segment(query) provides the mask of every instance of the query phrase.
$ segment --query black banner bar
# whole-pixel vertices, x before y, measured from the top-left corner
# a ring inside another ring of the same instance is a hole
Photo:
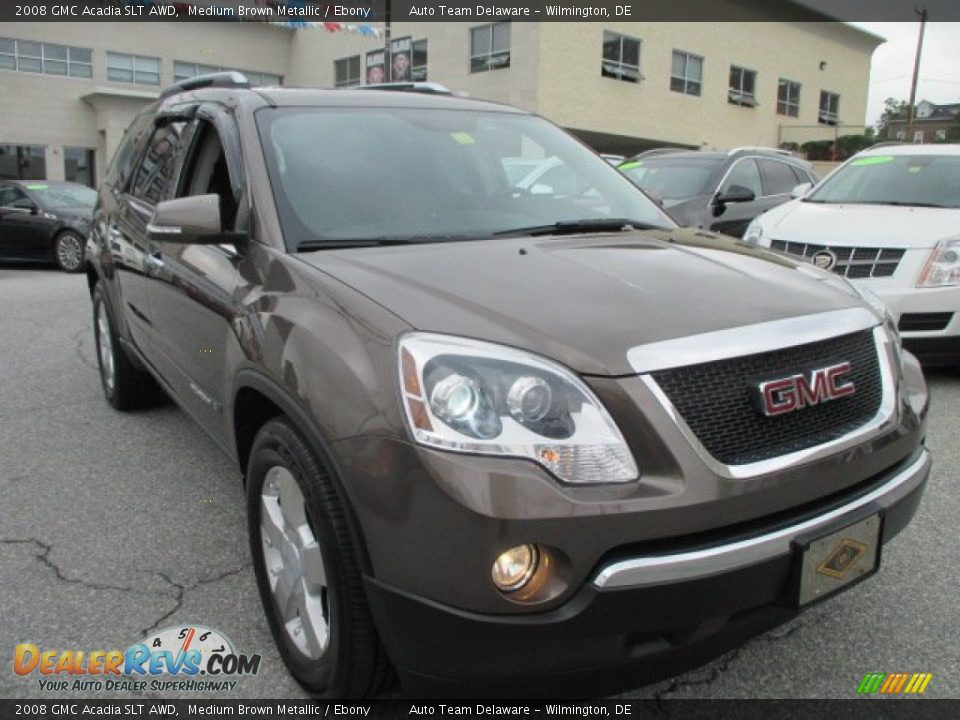
[[[404,700],[345,701],[281,700],[160,700],[140,697],[119,701],[66,699],[0,700],[0,720],[19,718],[101,718],[109,717],[180,718],[211,717],[327,718],[334,720],[349,718],[435,718],[439,717],[504,718],[619,718],[623,720],[658,718],[673,720],[859,720],[952,720],[960,715],[960,700],[900,700],[868,698],[853,700],[682,700],[608,701],[586,700],[578,701]]]
[[[728,22],[795,21],[889,21],[916,22],[916,4],[913,0],[379,0],[86,0],[79,2],[56,0],[3,0],[0,4],[0,21],[76,21],[81,22],[166,21],[239,21],[321,23],[328,22],[383,23],[389,6],[391,21],[444,22],[609,22],[613,21]],[[930,22],[960,21],[960,0],[924,0]]]

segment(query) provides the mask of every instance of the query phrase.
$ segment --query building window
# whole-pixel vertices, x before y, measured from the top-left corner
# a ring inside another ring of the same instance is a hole
[[[0,144],[0,179],[46,180],[45,154],[46,146],[38,145],[28,145]]]
[[[604,30],[603,40],[601,75],[605,77],[613,78],[629,82],[636,83],[641,79],[640,62],[641,40]]]
[[[243,74],[253,86],[266,85],[277,86],[282,84],[282,77],[275,74],[252,71],[235,68],[209,65],[180,61],[174,61],[174,81],[177,82],[202,75],[219,72],[237,72]]]
[[[906,138],[906,133],[904,130],[900,130],[896,132],[896,140],[900,141],[904,141]]]
[[[107,77],[110,81],[150,85],[160,85],[160,58],[147,57],[107,52]]]
[[[95,161],[95,150],[89,148],[75,147],[64,147],[64,158],[65,180],[80,183],[95,188],[96,184]]]
[[[470,45],[470,72],[474,73],[510,67],[511,58],[510,41],[511,23],[496,23],[477,27],[471,28]]]
[[[820,102],[818,118],[818,122],[830,125],[836,125],[838,122],[839,94],[826,91],[821,91],[820,96]]]
[[[414,41],[412,45],[412,56],[411,81],[426,81],[428,77],[428,72],[427,68],[428,62],[428,41],[425,39],[417,41]]]
[[[0,38],[0,69],[84,78],[90,78],[92,74],[92,50],[56,44]]]
[[[925,138],[923,130],[914,131],[913,142],[916,144],[920,144],[924,143]]]
[[[798,117],[799,113],[800,94],[801,84],[790,80],[780,79],[778,87],[777,114],[794,117]]]
[[[701,95],[703,66],[703,58],[686,52],[674,50],[672,59],[671,90],[678,92],[697,96]]]
[[[351,57],[335,60],[335,87],[343,87],[355,86],[361,84],[361,57],[357,55]]]
[[[732,104],[750,107],[754,107],[757,105],[756,96],[756,71],[733,65],[730,70],[728,101]]]
[[[945,142],[947,139],[947,133],[946,129],[935,129],[935,140],[938,142]]]

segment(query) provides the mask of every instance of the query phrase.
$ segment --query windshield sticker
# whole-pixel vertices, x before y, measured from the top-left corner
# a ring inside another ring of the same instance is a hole
[[[870,157],[866,157],[855,160],[850,164],[853,166],[862,166],[882,164],[888,163],[894,160],[894,156],[874,156]]]
[[[33,184],[25,186],[30,190],[45,190],[49,189],[49,186],[45,184]]]
[[[618,166],[618,169],[623,170],[628,170],[643,166],[643,161],[632,161],[630,162],[626,162]]]
[[[475,140],[469,133],[462,131],[458,131],[456,132],[451,132],[450,134],[453,139],[457,142],[462,145],[470,145],[475,144]]]

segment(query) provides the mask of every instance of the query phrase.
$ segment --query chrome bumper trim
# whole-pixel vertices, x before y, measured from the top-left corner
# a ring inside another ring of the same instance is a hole
[[[734,570],[790,553],[792,541],[799,536],[827,526],[845,515],[874,502],[885,508],[889,507],[920,485],[928,476],[931,465],[930,453],[924,448],[919,457],[878,488],[838,508],[806,521],[760,536],[707,549],[671,555],[645,557],[617,562],[602,569],[593,580],[593,586],[603,589],[649,586],[698,579]]]

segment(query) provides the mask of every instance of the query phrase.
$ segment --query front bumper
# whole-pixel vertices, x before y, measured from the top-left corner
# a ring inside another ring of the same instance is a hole
[[[904,461],[861,487],[857,493],[779,526],[752,530],[718,544],[706,543],[669,552],[606,559],[576,594],[559,606],[538,614],[482,614],[465,611],[398,589],[371,577],[366,578],[367,595],[382,639],[408,694],[470,695],[478,692],[501,695],[573,695],[608,693],[656,681],[702,664],[758,633],[782,623],[799,612],[789,592],[797,563],[794,539],[832,532],[877,512],[882,516],[881,543],[886,543],[908,524],[917,509],[930,469],[930,454],[922,447]]]

